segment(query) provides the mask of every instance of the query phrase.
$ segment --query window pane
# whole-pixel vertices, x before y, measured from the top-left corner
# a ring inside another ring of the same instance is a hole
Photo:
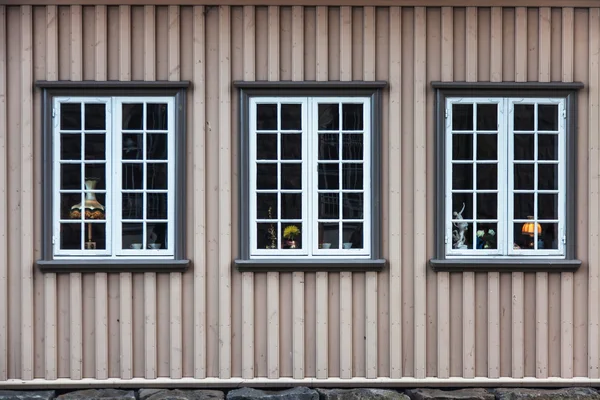
[[[452,156],[453,160],[473,160],[473,134],[452,134]]]
[[[319,243],[321,248],[326,249],[340,249],[339,236],[339,223],[319,223]]]
[[[339,160],[339,134],[319,134],[319,160]]]
[[[147,223],[146,226],[147,231],[146,236],[147,247],[152,247],[149,245],[153,244],[160,245],[160,249],[169,249],[170,245],[168,241],[168,223],[159,222],[155,223]]]
[[[558,190],[558,164],[538,164],[538,189],[545,190]]]
[[[81,164],[61,164],[61,189],[67,189],[65,190],[74,189],[82,189],[81,170]]]
[[[282,237],[283,235],[282,248],[285,249],[302,249],[302,237],[301,233],[302,229],[302,224],[298,223],[288,224],[282,223]]]
[[[164,163],[147,163],[147,177],[146,188],[150,190],[166,190],[168,185],[168,164]]]
[[[477,104],[477,130],[497,130],[498,125],[497,118],[497,104]]]
[[[257,249],[277,249],[278,243],[278,238],[277,223],[256,223],[257,235]]]
[[[363,219],[363,193],[343,193],[343,219]]]
[[[514,134],[514,160],[534,160],[534,135],[530,134]]]
[[[363,104],[342,104],[342,116],[343,130],[363,130]]]
[[[473,224],[465,222],[454,222],[452,230],[452,248],[462,250],[469,249],[474,249],[473,234]]]
[[[343,189],[359,190],[363,189],[363,164],[345,163],[342,166],[342,174]]]
[[[539,219],[558,219],[558,194],[538,194],[538,211]]]
[[[60,249],[67,250],[81,250],[82,248],[81,223],[60,223]]]
[[[473,195],[470,193],[452,193],[452,219],[461,219],[458,217],[462,217],[462,219],[473,219]]]
[[[257,210],[257,219],[277,219],[278,214],[277,201],[277,193],[258,193],[256,202]]]
[[[81,160],[81,134],[60,134],[60,154],[61,160]]]
[[[277,165],[275,164],[257,164],[257,170],[256,185],[257,189],[277,189],[277,176],[278,178]]]
[[[550,134],[538,134],[538,160],[558,160],[558,135]]]
[[[289,160],[302,160],[302,134],[291,134],[287,133],[280,136],[282,141],[281,145],[282,159]]]
[[[122,219],[143,219],[144,216],[143,211],[143,193],[122,193]]]
[[[139,103],[140,104],[122,104],[122,130],[143,130],[143,104]]]
[[[476,219],[496,219],[498,214],[497,213],[498,204],[497,201],[497,193],[477,193],[477,206]]]
[[[72,209],[73,206],[80,205],[84,200],[83,193],[61,193],[60,198],[60,219],[74,219],[81,220],[83,216],[81,215],[81,211],[78,209]]]
[[[477,189],[482,190],[494,190],[498,188],[497,181],[498,172],[496,164],[477,164]]]
[[[85,144],[85,160],[105,160],[105,134],[86,134],[84,138]]]
[[[148,219],[167,219],[167,193],[147,193],[147,208],[146,215]]]
[[[149,160],[168,160],[168,149],[167,134],[146,134],[147,158]]]
[[[143,147],[143,134],[123,134],[122,139],[122,147],[123,145],[122,158],[125,159],[142,159],[143,155],[142,151]]]
[[[339,104],[335,103],[336,104],[318,104],[318,116],[319,120],[318,127],[319,130],[339,130]]]
[[[560,240],[558,236],[558,223],[541,223],[542,229],[541,240],[541,244],[544,246],[539,248],[550,249],[558,249],[558,240]]]
[[[60,130],[81,130],[82,126],[81,121],[81,103],[62,103],[60,106]]]
[[[166,130],[168,126],[168,119],[167,104],[162,104],[147,104],[146,114],[146,130]]]
[[[363,224],[353,222],[349,223],[347,222],[342,223],[343,235],[343,249],[363,249]]]
[[[343,160],[363,160],[363,134],[342,134],[343,146]]]
[[[473,164],[452,164],[452,189],[473,189]]]
[[[281,104],[281,130],[302,130],[301,111],[302,104]]]
[[[302,164],[292,164],[281,164],[281,189],[302,189]]]
[[[514,164],[514,188],[518,190],[527,189],[534,189],[534,164]]]
[[[302,219],[302,193],[284,193],[281,195],[282,207],[282,219]]]
[[[339,189],[339,164],[318,164],[319,184],[318,189]]]
[[[256,138],[257,142],[257,151],[256,158],[259,160],[277,160],[277,134],[257,134]]]
[[[478,223],[476,229],[476,248],[479,249],[488,250],[497,249],[497,237],[498,231],[496,223]]]
[[[257,104],[257,123],[256,130],[277,130],[277,104]]]
[[[139,163],[122,163],[122,188],[127,190],[128,189],[143,189],[143,164]]]
[[[105,130],[106,120],[106,115],[105,104],[85,104],[85,130]]]
[[[525,234],[523,232],[523,228],[524,222],[518,222],[513,224],[513,230],[514,238],[513,249],[534,249],[534,239],[533,235]]]
[[[86,235],[84,245],[84,249],[91,250],[102,250],[106,249],[106,223],[86,223],[85,225]]]
[[[534,131],[534,105],[530,104],[514,104],[514,130],[521,131]]]
[[[122,223],[122,249],[142,249],[144,245],[143,238],[143,223]]]
[[[339,200],[340,194],[336,192],[332,193],[319,193],[319,198],[318,209],[319,207],[318,216],[319,219],[339,219]]]
[[[497,134],[477,134],[477,160],[498,160],[497,141]]]
[[[452,113],[452,130],[473,130],[473,104],[453,104]]]
[[[553,131],[558,131],[558,105],[538,105],[538,130]]]
[[[526,219],[530,216],[534,215],[534,193],[518,193],[514,195],[514,203],[513,205],[514,219]]]
[[[84,169],[85,173],[85,180],[94,179],[98,182],[95,183],[95,189],[102,190],[106,189],[106,175],[105,173],[106,167],[104,163],[99,164],[86,164]]]

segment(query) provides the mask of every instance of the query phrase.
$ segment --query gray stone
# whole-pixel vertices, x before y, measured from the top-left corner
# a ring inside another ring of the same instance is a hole
[[[319,400],[319,395],[317,391],[304,387],[296,387],[288,390],[278,391],[265,391],[252,388],[243,388],[230,391],[227,395],[227,400],[252,400],[256,399],[267,400]]]
[[[406,394],[413,400],[447,399],[448,400],[494,400],[495,396],[486,390],[481,388],[467,388],[469,389],[451,390],[427,389],[415,389],[406,391]]]
[[[587,400],[596,399],[600,400],[600,393],[591,388],[585,387],[574,387],[570,388],[566,388],[553,390],[547,389],[508,388],[500,388],[492,390],[498,400],[521,400],[530,399],[547,400],[554,399],[559,400],[563,399],[566,400],[575,399]]]
[[[123,390],[108,388],[106,389],[92,389],[76,391],[71,392],[61,395],[56,398],[59,400],[112,400],[121,399],[132,400],[136,400],[134,391],[130,390]]]
[[[225,397],[223,392],[214,390],[183,390],[177,389],[173,390],[163,389],[141,389],[138,393],[139,400],[223,400]]]
[[[55,398],[55,391],[22,391],[4,390],[0,390],[0,400],[50,400]]]
[[[361,388],[359,389],[317,389],[320,395],[320,400],[395,400],[409,400],[409,397],[404,394],[397,391],[391,390],[377,389]]]

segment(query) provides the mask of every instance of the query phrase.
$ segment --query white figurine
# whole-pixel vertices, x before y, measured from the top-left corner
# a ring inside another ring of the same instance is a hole
[[[453,242],[453,247],[457,249],[465,249],[469,247],[465,243],[466,239],[465,238],[465,232],[468,228],[468,223],[464,222],[454,222],[453,224],[457,229],[453,230],[452,234]],[[463,206],[460,212],[453,212],[453,218],[456,220],[463,220],[462,214],[465,208],[465,203],[463,203]]]

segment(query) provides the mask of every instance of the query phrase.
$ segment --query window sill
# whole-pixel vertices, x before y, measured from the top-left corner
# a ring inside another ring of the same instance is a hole
[[[138,260],[134,259],[122,260],[84,260],[80,259],[78,260],[38,260],[36,264],[42,272],[182,272],[188,269],[191,260],[170,260],[166,259],[154,260]]]
[[[387,265],[387,260],[383,259],[307,259],[294,259],[288,260],[279,258],[271,260],[259,259],[240,259],[234,260],[234,264],[237,269],[242,272],[261,272],[268,271],[289,272],[298,271],[311,272],[332,271],[336,272],[349,271],[361,272],[362,271],[380,271]]]
[[[480,258],[476,259],[433,259],[429,260],[429,264],[434,272],[460,272],[465,271],[488,272],[569,272],[576,271],[581,265],[582,261],[574,259],[570,260],[560,259],[540,259],[534,260],[522,259],[491,259]]]

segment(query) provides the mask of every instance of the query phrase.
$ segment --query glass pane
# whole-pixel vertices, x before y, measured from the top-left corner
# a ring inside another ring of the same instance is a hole
[[[81,130],[82,126],[81,115],[81,103],[62,103],[60,106],[60,130]]]
[[[452,248],[461,250],[470,249],[474,249],[473,236],[473,224],[465,222],[454,222],[452,229]]]
[[[281,189],[302,189],[302,164],[292,164],[281,164]]]
[[[534,239],[532,235],[523,232],[524,224],[523,222],[518,222],[513,224],[514,239],[513,248],[516,249],[533,249],[534,243]]]
[[[497,181],[497,164],[477,164],[477,189],[482,190],[491,189],[489,190],[494,190],[498,188]]]
[[[452,193],[452,219],[473,219],[473,195],[470,193]]]
[[[545,190],[558,190],[558,164],[538,164],[538,189]]]
[[[339,219],[339,201],[340,193],[319,193],[319,198],[318,209],[319,207],[318,216],[319,219]]]
[[[343,193],[343,219],[363,219],[363,193]]]
[[[363,134],[342,134],[343,145],[342,154],[344,160],[363,160]]]
[[[289,224],[281,223],[283,233],[282,234],[283,237],[282,246],[283,249],[302,249],[302,237],[301,233],[302,229],[302,223],[297,223]]]
[[[521,189],[534,189],[534,164],[514,164],[514,189],[518,190]]]
[[[143,219],[144,216],[143,211],[143,193],[122,193],[122,219]]]
[[[319,223],[319,247],[323,249],[340,249],[339,236],[339,223]]]
[[[60,249],[65,250],[82,250],[81,224],[80,223],[60,223]]]
[[[102,250],[106,249],[106,227],[105,223],[85,223],[86,236],[84,244],[84,249],[89,250]]]
[[[167,134],[146,134],[147,158],[149,160],[168,160],[168,149]]]
[[[473,130],[473,104],[453,104],[452,113],[452,130]]]
[[[257,210],[257,219],[277,219],[278,215],[277,202],[277,193],[258,193],[256,202]]]
[[[558,131],[558,105],[538,105],[538,130],[551,131]]]
[[[478,223],[476,229],[476,249],[497,249],[497,232],[498,232],[496,223]]]
[[[277,130],[277,104],[257,104],[257,123],[256,130]]]
[[[302,104],[281,104],[281,130],[302,130],[301,111]]]
[[[61,164],[61,189],[69,190],[74,189],[82,189],[81,170],[81,164]]]
[[[138,250],[144,248],[143,235],[143,223],[122,223],[122,249],[133,249]]]
[[[122,156],[123,159],[142,159],[143,155],[142,151],[143,147],[143,134],[123,134],[122,139],[122,145],[123,149]]]
[[[106,121],[106,117],[105,104],[85,104],[84,108],[85,110],[85,130],[105,130]]]
[[[259,160],[277,160],[277,134],[257,134],[256,138],[257,142],[257,151],[256,158]]]
[[[558,135],[550,134],[538,134],[538,160],[558,160]]]
[[[558,223],[541,223],[542,228],[541,241],[538,242],[538,248],[549,249],[558,249],[558,239],[559,241],[558,232]],[[540,243],[543,247],[539,247]]]
[[[147,180],[146,184],[147,189],[152,190],[163,190],[167,189],[168,185],[168,165],[165,163],[147,163]]]
[[[278,243],[277,245],[278,240],[277,223],[256,223],[257,235],[257,249],[277,249]]]
[[[452,189],[473,189],[473,164],[452,164]]]
[[[302,193],[281,193],[282,209],[282,219],[302,219]]]
[[[282,142],[281,145],[282,159],[289,160],[287,159],[298,160],[302,160],[302,146],[301,148],[302,140],[302,134],[282,134],[281,138]]]
[[[345,163],[342,166],[342,188],[344,189],[359,190],[363,189],[363,164]]]
[[[497,160],[497,134],[477,134],[477,160]]]
[[[146,223],[147,231],[146,235],[147,248],[153,248],[158,247],[161,249],[168,249],[170,245],[167,240],[168,230],[168,224],[163,222],[157,223]]]
[[[139,103],[140,104],[122,104],[122,130],[143,130],[143,104]]]
[[[342,104],[342,129],[347,131],[348,130],[363,130],[363,104]]]
[[[277,168],[277,164],[257,164],[257,172],[256,183],[257,189],[277,189],[278,175]]]
[[[339,160],[339,134],[319,134],[319,160]]]
[[[534,135],[530,134],[514,134],[514,160],[534,160]]]
[[[530,104],[514,104],[514,130],[521,131],[534,131],[534,105]]]
[[[84,169],[85,173],[85,180],[93,179],[97,180],[95,185],[95,189],[102,190],[106,189],[106,176],[105,171],[106,169],[105,164],[101,163],[102,164],[86,164]]]
[[[538,219],[558,219],[558,194],[538,194]]]
[[[143,164],[137,163],[122,163],[122,188],[126,190],[129,189],[143,189]]]
[[[106,138],[104,134],[86,134],[84,138],[85,144],[85,160],[105,160],[105,138]]]
[[[477,104],[477,130],[497,130],[498,125],[497,118],[497,104]]]
[[[81,212],[78,207],[74,208],[73,207],[81,204],[84,198],[81,193],[62,193],[60,196],[60,219],[76,219],[81,220],[82,218]]]
[[[514,195],[514,203],[513,207],[514,215],[514,219],[526,219],[530,216],[534,215],[534,193],[518,193]]]
[[[168,109],[167,104],[147,104],[146,115],[146,130],[167,130],[168,124]]]
[[[498,208],[497,197],[497,193],[477,193],[477,206],[476,219],[496,219],[498,214],[497,213]]]
[[[343,235],[343,249],[362,249],[364,245],[363,244],[363,224],[359,222],[346,222],[342,223]]]
[[[319,182],[318,189],[339,189],[339,164],[323,164],[319,163],[318,166]]]
[[[339,104],[322,104],[324,103],[318,105],[318,113],[319,121],[318,130],[339,130]]]
[[[147,193],[147,208],[146,213],[147,219],[167,219],[167,208],[168,202],[167,197],[167,193]]]
[[[81,160],[81,134],[60,134],[60,154],[61,160]]]
[[[473,134],[452,134],[452,160],[473,160]]]

